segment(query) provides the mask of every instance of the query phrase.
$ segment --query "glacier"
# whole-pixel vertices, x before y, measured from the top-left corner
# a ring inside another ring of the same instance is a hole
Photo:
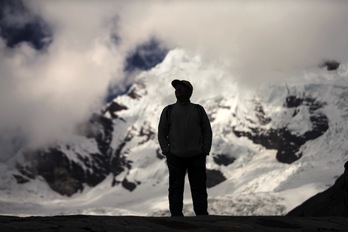
[[[348,117],[348,106],[347,73],[343,63],[335,72],[318,67],[298,73],[301,77],[286,83],[273,83],[251,88],[243,87],[227,72],[220,68],[205,64],[199,56],[194,56],[181,49],[170,50],[163,62],[153,68],[138,73],[133,84],[127,93],[118,96],[97,112],[91,112],[90,120],[77,126],[75,135],[57,143],[35,150],[24,147],[10,148],[7,140],[1,139],[0,144],[6,144],[6,151],[16,153],[0,163],[0,214],[21,216],[86,214],[91,215],[118,215],[169,216],[167,197],[168,175],[165,159],[161,154],[157,138],[157,127],[161,111],[167,105],[175,102],[174,92],[170,82],[174,79],[187,79],[193,84],[194,89],[191,101],[205,107],[213,128],[213,147],[207,159],[209,207],[210,214],[223,215],[283,215],[312,196],[330,187],[344,170],[343,166],[348,157],[346,140],[348,136],[346,121]],[[184,215],[193,215],[189,186],[186,180],[184,204]]]

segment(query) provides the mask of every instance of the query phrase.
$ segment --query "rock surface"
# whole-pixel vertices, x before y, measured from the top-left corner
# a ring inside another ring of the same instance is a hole
[[[323,135],[329,128],[328,119],[326,115],[320,112],[325,104],[308,97],[304,98],[300,98],[296,96],[287,96],[285,100],[284,107],[290,109],[294,109],[293,118],[304,108],[308,109],[309,119],[312,125],[311,129],[300,135],[294,134],[288,127],[288,125],[280,128],[274,128],[262,129],[260,125],[264,126],[270,123],[272,119],[266,116],[262,105],[256,102],[255,107],[256,116],[259,122],[256,127],[249,127],[249,131],[241,131],[233,129],[234,134],[238,137],[246,137],[253,141],[255,144],[259,144],[263,146],[267,149],[277,149],[276,158],[279,162],[290,164],[294,162],[302,157],[302,152],[300,152],[301,146],[305,144],[308,141],[313,140]]]
[[[81,232],[86,231],[92,232],[125,231],[143,231],[141,232],[151,231],[217,231],[221,232],[226,231],[247,231],[252,232],[261,231],[265,232],[294,231],[347,231],[348,225],[348,218],[342,217],[310,217],[306,218],[300,217],[244,217],[212,216],[189,217],[181,218],[157,217],[143,217],[125,216],[121,217],[101,216],[88,216],[76,215],[74,216],[38,217],[28,217],[24,218],[16,217],[0,216],[0,225],[1,231],[12,232],[17,232],[46,231],[44,232],[57,231]]]
[[[316,216],[348,216],[348,160],[345,164],[345,170],[343,174],[336,180],[335,184],[326,190],[310,198],[302,204],[297,207],[288,213],[288,216],[303,216],[307,217]]]

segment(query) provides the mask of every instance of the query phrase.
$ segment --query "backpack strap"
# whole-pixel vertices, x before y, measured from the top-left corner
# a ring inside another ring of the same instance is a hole
[[[204,110],[202,106],[198,104],[195,104],[197,111],[198,109],[199,115],[201,126],[202,130],[203,128],[203,116]]]
[[[174,104],[170,104],[172,105],[168,105],[167,108],[167,133],[169,133],[170,123],[170,118],[171,114]]]

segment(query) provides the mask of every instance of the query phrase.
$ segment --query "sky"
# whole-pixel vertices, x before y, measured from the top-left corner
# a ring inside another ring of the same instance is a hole
[[[2,1],[0,31],[0,130],[4,131],[13,128],[26,135],[30,143],[38,145],[64,138],[67,133],[73,133],[76,124],[88,119],[91,113],[100,110],[108,94],[116,94],[124,92],[134,79],[137,71],[128,65],[135,55],[148,54],[155,60],[146,69],[161,61],[168,49],[181,48],[194,55],[200,55],[206,65],[212,65],[227,72],[229,77],[226,81],[236,81],[240,84],[251,88],[260,84],[267,84],[290,81],[299,77],[297,73],[307,69],[316,68],[322,61],[334,59],[344,64],[348,61],[348,2],[337,0],[326,1],[274,0],[219,0],[215,1],[201,0],[186,1],[182,0],[155,1],[127,0],[112,1],[108,0],[27,0],[22,2],[17,0],[10,8],[5,4],[12,1]],[[141,49],[152,43],[155,51]]]

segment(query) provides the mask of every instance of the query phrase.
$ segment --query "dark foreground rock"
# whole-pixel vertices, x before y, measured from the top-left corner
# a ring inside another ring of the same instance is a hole
[[[123,216],[119,217],[113,216],[88,216],[76,215],[74,216],[38,217],[28,217],[22,218],[18,217],[0,216],[0,230],[6,232],[22,232],[40,231],[49,232],[53,231],[66,232],[104,232],[115,231],[119,232],[126,231],[142,232],[167,231],[244,231],[257,232],[261,231],[265,232],[294,231],[341,231],[348,232],[348,218],[344,217],[288,217],[284,216],[252,217],[209,216],[177,218],[161,217],[145,217]]]
[[[306,201],[288,213],[288,216],[303,216],[307,217],[320,216],[343,216],[348,217],[348,160],[345,164],[345,170],[343,174],[336,180],[334,185],[322,192],[317,194]]]

